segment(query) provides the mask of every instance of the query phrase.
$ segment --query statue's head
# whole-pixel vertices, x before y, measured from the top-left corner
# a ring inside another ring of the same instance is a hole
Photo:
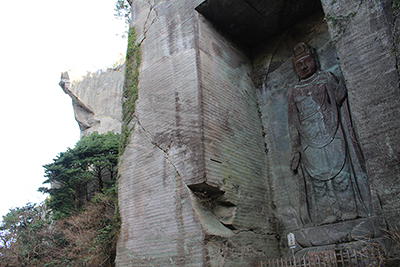
[[[303,42],[298,44],[297,44],[294,49],[294,54],[292,58],[292,62],[296,72],[299,79],[300,80],[307,79],[317,71],[317,64],[313,49],[307,44]]]

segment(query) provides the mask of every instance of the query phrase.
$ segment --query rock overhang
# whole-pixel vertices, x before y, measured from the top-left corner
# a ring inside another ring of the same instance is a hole
[[[273,36],[283,31],[292,25],[308,17],[309,15],[322,9],[320,0],[229,0],[206,0],[195,8],[200,13],[218,29],[249,47],[253,47]]]

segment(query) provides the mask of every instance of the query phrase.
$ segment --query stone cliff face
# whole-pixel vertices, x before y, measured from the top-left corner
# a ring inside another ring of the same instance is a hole
[[[374,212],[377,216],[382,228],[393,229],[392,225],[398,225],[398,219],[400,208],[400,202],[398,197],[400,192],[399,182],[400,174],[400,144],[399,140],[400,118],[400,82],[399,61],[400,57],[399,42],[400,27],[399,20],[399,6],[392,1],[359,1],[331,4],[330,1],[322,1],[325,14],[333,16],[332,20],[328,20],[329,32],[337,41],[336,45],[342,70],[347,82],[348,92],[354,120],[360,139],[360,143],[366,162],[366,167],[370,183]],[[333,21],[339,17],[345,24],[341,26]]]
[[[399,191],[398,186],[392,187],[400,173],[398,168],[399,144],[396,139],[400,116],[387,116],[399,111],[398,24],[390,6],[391,1],[378,1],[373,4],[366,1],[242,1],[190,0],[178,1],[138,1],[132,3],[133,22],[140,51],[138,97],[129,144],[121,158],[119,197],[122,223],[117,259],[117,266],[252,266],[257,260],[288,255],[286,233],[295,232],[297,241],[296,250],[300,253],[328,249],[334,244],[353,242],[352,234],[368,231],[371,236],[379,236],[378,227],[388,227],[384,220],[392,220],[399,212],[400,204],[395,196]],[[357,188],[372,197],[362,201],[375,207],[366,218],[340,219],[340,223],[309,228],[300,217],[304,211],[304,195],[314,193],[302,185],[299,174],[290,170],[291,148],[288,127],[286,93],[297,81],[291,60],[293,49],[298,42],[309,42],[317,51],[321,70],[332,72],[337,77],[344,75],[348,91],[348,101],[353,111],[354,128],[357,132],[361,148],[365,156],[368,181],[374,187]]]
[[[138,97],[134,121],[135,125],[120,163],[119,200],[122,223],[116,262],[118,266],[232,266],[240,262],[240,266],[252,266],[255,260],[280,256],[270,206],[267,174],[268,166],[262,134],[262,127],[257,108],[256,91],[249,75],[252,69],[249,58],[240,47],[218,33],[194,8],[203,1],[186,0],[181,2],[157,1],[153,5],[147,1],[133,1],[134,25],[140,50]]]
[[[104,133],[108,131],[113,131],[120,134],[121,128],[121,119],[122,109],[121,104],[123,80],[123,66],[116,69],[109,69],[105,71],[91,72],[82,73],[73,70],[62,73],[60,85],[65,93],[69,95],[72,99],[76,121],[78,122],[81,132],[81,136],[85,136],[89,133],[94,132]]]

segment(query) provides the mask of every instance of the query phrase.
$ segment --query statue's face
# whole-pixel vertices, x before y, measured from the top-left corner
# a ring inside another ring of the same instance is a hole
[[[294,64],[295,69],[297,74],[300,78],[301,80],[309,78],[310,76],[316,72],[316,64],[314,59],[311,55],[307,55],[297,60]]]

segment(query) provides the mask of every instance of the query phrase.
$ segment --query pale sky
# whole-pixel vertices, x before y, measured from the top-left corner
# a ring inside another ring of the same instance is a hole
[[[74,118],[71,99],[59,87],[61,72],[73,69],[95,70],[112,66],[113,62],[119,59],[121,53],[126,54],[126,39],[120,38],[124,31],[124,22],[114,19],[114,0],[70,0],[66,1],[44,0],[22,0],[18,1],[0,1],[0,77],[2,100],[0,106],[1,125],[0,138],[1,142],[0,167],[0,218],[7,213],[10,208],[23,206],[28,202],[40,202],[46,197],[37,191],[45,179],[43,165],[49,163],[61,152],[65,151],[68,147],[72,148],[79,139],[79,127]]]

